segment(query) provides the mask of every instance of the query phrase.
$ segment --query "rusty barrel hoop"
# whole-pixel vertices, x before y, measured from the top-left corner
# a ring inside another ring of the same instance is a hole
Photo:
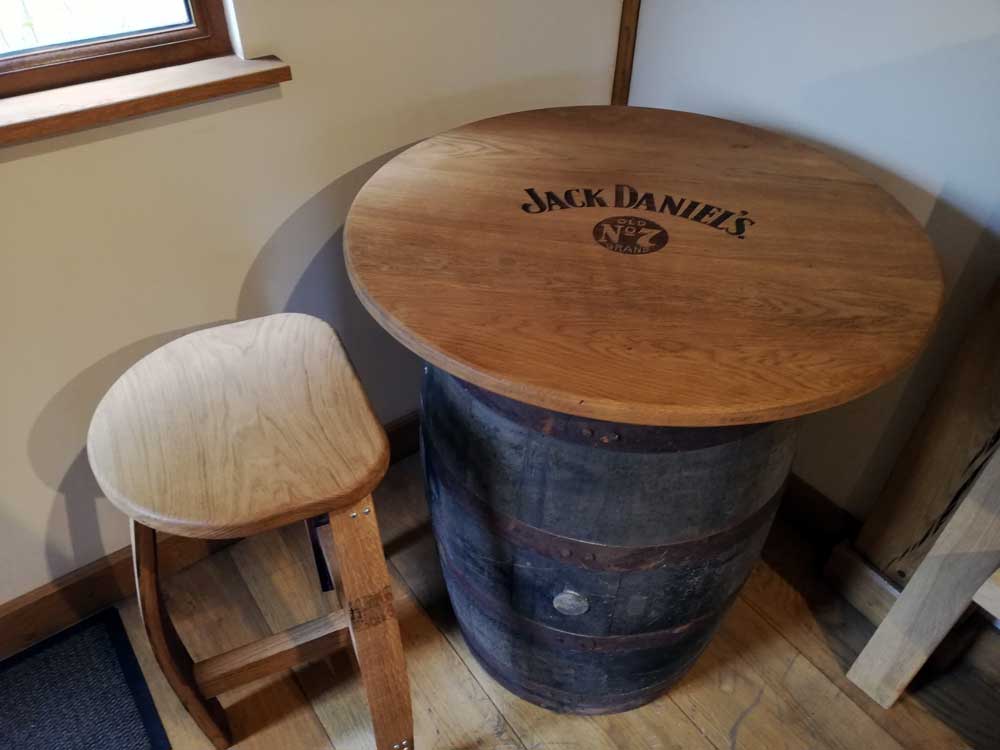
[[[423,382],[422,452],[433,526],[449,595],[465,639],[484,668],[509,690],[534,703],[565,713],[612,713],[640,706],[666,691],[691,666],[707,644],[759,556],[791,465],[795,434],[793,421],[712,428],[674,428],[616,424],[549,411],[493,394],[428,365]]]

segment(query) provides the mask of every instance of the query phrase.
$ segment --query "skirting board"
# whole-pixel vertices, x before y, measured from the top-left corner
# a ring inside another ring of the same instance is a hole
[[[125,547],[38,588],[0,605],[0,660],[5,658],[84,619],[134,593],[131,548]],[[164,578],[179,571],[238,540],[204,540],[160,534],[159,562]],[[395,461],[417,452],[419,445],[419,415],[413,412],[386,426],[390,444],[391,460]]]

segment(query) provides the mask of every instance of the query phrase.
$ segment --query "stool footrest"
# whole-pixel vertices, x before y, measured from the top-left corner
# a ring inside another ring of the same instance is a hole
[[[194,665],[194,676],[199,688],[205,697],[213,697],[247,683],[306,662],[314,661],[351,644],[348,614],[341,609],[273,635],[206,659]]]

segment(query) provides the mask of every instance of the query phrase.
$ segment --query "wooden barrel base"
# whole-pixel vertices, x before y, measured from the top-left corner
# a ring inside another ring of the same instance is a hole
[[[550,651],[543,646],[540,653],[512,636],[512,630],[503,623],[497,623],[483,610],[470,603],[460,589],[449,584],[449,595],[464,638],[471,652],[491,677],[509,691],[530,702],[558,713],[593,715],[617,713],[634,709],[646,704],[664,694],[687,672],[710,641],[721,617],[674,649],[661,648],[637,650],[629,654],[562,651]],[[668,665],[658,671],[658,680],[641,688],[620,692],[597,693],[591,686],[611,673],[618,672],[620,688],[622,681],[634,680],[633,674],[643,668],[636,665],[664,662]],[[540,675],[548,680],[545,684],[533,679],[528,675]]]
[[[423,388],[422,447],[427,495],[444,577],[455,614],[471,650],[491,676],[515,694],[554,711],[586,714],[618,712],[641,706],[667,691],[690,667],[706,647],[757,560],[775,513],[791,461],[795,431],[792,423],[713,428],[670,428],[615,424],[552,412],[492,394],[428,367]]]
[[[598,715],[620,713],[636,709],[649,703],[666,694],[681,678],[686,670],[662,684],[658,684],[627,693],[611,695],[596,699],[592,696],[557,690],[506,670],[496,662],[482,646],[476,643],[466,630],[460,627],[470,651],[490,677],[507,690],[521,698],[555,713],[581,715]]]

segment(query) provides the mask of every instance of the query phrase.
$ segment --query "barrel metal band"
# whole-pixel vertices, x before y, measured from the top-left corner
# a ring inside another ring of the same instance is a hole
[[[543,701],[557,708],[570,708],[573,714],[598,714],[611,711],[619,712],[643,705],[668,689],[694,662],[701,653],[701,648],[676,668],[671,676],[634,691],[604,694],[598,700],[590,693],[583,694],[571,692],[540,683],[528,678],[522,673],[512,674],[514,668],[501,664],[486,648],[481,648],[472,636],[463,628],[463,633],[470,651],[492,677],[509,691],[532,702]]]
[[[704,557],[724,552],[770,523],[784,490],[784,485],[763,505],[735,524],[709,535],[662,545],[648,546],[624,546],[608,545],[565,537],[533,526],[496,510],[459,482],[436,455],[429,455],[428,479],[439,481],[447,491],[450,499],[455,501],[484,528],[520,547],[525,547],[545,557],[589,570],[622,572],[654,569],[695,557]],[[434,454],[434,450],[425,439],[424,448],[429,454]]]
[[[594,448],[628,452],[673,452],[705,449],[743,439],[774,424],[770,422],[742,425],[733,425],[713,427],[678,427],[650,426],[611,422],[557,412],[514,400],[486,390],[463,380],[430,368],[426,377],[431,388],[449,388],[448,380],[456,384],[470,397],[501,416],[527,430],[545,436]]]
[[[526,617],[513,610],[510,605],[499,601],[490,595],[481,587],[473,585],[464,575],[451,557],[446,545],[439,545],[445,578],[449,588],[449,593],[454,597],[453,586],[466,599],[471,600],[483,611],[502,623],[511,631],[524,633],[534,642],[556,649],[568,649],[581,652],[606,653],[665,647],[683,640],[694,632],[714,624],[726,612],[742,586],[743,581],[719,608],[713,611],[672,628],[618,635],[599,635],[579,634],[553,627]]]

